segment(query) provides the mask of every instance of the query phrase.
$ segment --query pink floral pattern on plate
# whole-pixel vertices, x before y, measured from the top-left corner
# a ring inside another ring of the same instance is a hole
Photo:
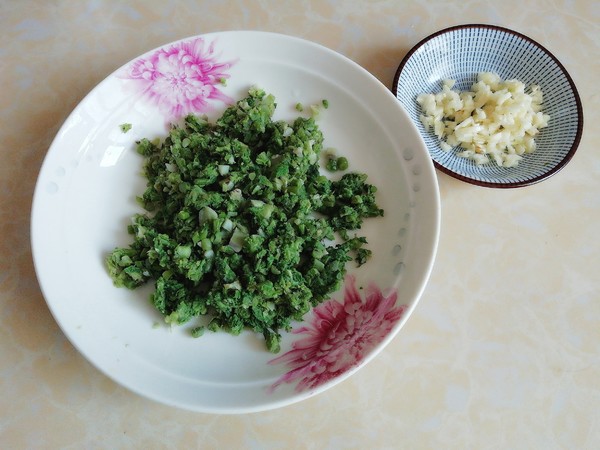
[[[207,43],[204,38],[200,37],[180,42],[159,49],[147,57],[138,59],[128,66],[123,78],[130,80],[132,89],[146,100],[155,105],[171,120],[178,119],[192,113],[202,113],[211,110],[214,102],[233,103],[233,99],[226,95],[219,89],[230,76],[227,72],[235,62],[231,61],[221,62],[215,50],[215,42]]]
[[[317,387],[339,376],[359,364],[370,351],[383,341],[406,311],[407,305],[396,306],[397,293],[394,291],[385,296],[378,287],[372,284],[366,289],[366,297],[364,301],[355,285],[355,276],[348,275],[345,282],[343,303],[332,299],[314,308],[311,322],[292,331],[304,337],[294,342],[291,350],[269,362],[271,364],[285,363],[291,370],[280,377],[269,389],[271,393],[282,383],[297,383],[295,390],[299,392]]]

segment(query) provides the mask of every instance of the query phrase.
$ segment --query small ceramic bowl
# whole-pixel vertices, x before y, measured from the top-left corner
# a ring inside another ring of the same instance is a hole
[[[484,187],[510,188],[530,185],[546,179],[564,167],[573,156],[581,139],[583,124],[583,112],[580,98],[573,81],[561,63],[546,49],[528,37],[514,31],[496,26],[473,24],[448,28],[428,36],[411,49],[399,65],[393,84],[393,91],[421,133],[435,165],[439,170],[463,181]],[[535,139],[537,147],[533,153],[526,154],[516,167],[501,167],[493,162],[477,166],[472,160],[458,156],[459,147],[446,151],[442,150],[438,139],[431,130],[426,131],[420,119],[421,108],[416,99],[419,94],[441,92],[443,79],[456,79],[455,90],[470,90],[479,72],[495,72],[502,80],[517,79],[528,87],[534,84],[539,85],[543,93],[542,112],[551,116],[548,126],[541,129]]]

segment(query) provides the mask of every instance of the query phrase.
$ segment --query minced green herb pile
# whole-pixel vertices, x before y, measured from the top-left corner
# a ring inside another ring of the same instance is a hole
[[[279,352],[280,330],[290,330],[292,320],[301,320],[304,314],[341,286],[347,262],[354,259],[359,266],[370,257],[365,238],[349,232],[360,228],[364,218],[384,215],[375,201],[376,188],[365,182],[367,175],[347,172],[336,182],[319,173],[323,136],[313,118],[298,117],[292,124],[271,120],[276,106],[274,97],[257,88],[251,88],[247,97],[228,108],[216,123],[209,123],[204,117],[188,116],[182,126],[173,128],[163,143],[140,140],[137,149],[145,158],[147,188],[139,200],[148,213],[135,215],[128,229],[134,240],[128,248],[116,248],[107,258],[108,268],[116,286],[134,289],[152,278],[156,287],[150,299],[169,324],[184,324],[194,317],[205,316],[210,318],[207,328],[212,331],[224,329],[236,335],[246,327],[263,334],[269,351]],[[191,331],[194,336],[202,335],[205,327],[199,326]]]

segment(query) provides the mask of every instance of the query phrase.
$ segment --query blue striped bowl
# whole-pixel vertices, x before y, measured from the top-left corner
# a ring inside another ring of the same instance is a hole
[[[496,26],[475,24],[451,27],[428,36],[411,49],[399,66],[394,79],[393,91],[421,133],[435,165],[439,170],[463,181],[484,187],[510,188],[530,185],[546,179],[564,167],[573,156],[581,139],[583,124],[583,112],[580,98],[573,81],[561,63],[546,49],[528,37],[514,31]],[[421,110],[415,99],[420,93],[436,93],[441,91],[444,78],[457,80],[454,89],[469,90],[480,72],[495,72],[502,79],[516,79],[527,85],[539,84],[544,95],[543,112],[550,115],[549,125],[541,130],[536,139],[537,148],[534,152],[525,156],[516,167],[509,168],[499,167],[493,163],[477,166],[473,161],[456,155],[456,149],[445,151],[441,149],[438,139],[431,131],[426,131],[419,118]]]

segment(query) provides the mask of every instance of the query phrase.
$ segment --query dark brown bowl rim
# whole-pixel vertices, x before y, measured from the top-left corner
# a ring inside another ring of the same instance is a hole
[[[577,112],[577,132],[570,150],[558,164],[548,171],[534,178],[522,181],[507,183],[497,183],[478,180],[464,176],[453,171],[432,159],[435,167],[442,172],[455,178],[465,182],[484,187],[497,188],[514,188],[528,186],[538,183],[558,173],[573,157],[580,143],[583,131],[583,124],[584,120],[582,102],[573,80],[564,66],[552,53],[539,43],[527,36],[516,31],[496,25],[484,24],[464,24],[446,28],[438,31],[424,38],[415,45],[405,56],[400,63],[394,77],[392,87],[392,93],[397,97],[397,92],[398,82],[402,71],[407,62],[418,49],[429,41],[441,35],[463,29],[476,28],[491,29],[514,35],[529,42],[541,50],[555,62],[566,78],[571,88],[575,99]]]

